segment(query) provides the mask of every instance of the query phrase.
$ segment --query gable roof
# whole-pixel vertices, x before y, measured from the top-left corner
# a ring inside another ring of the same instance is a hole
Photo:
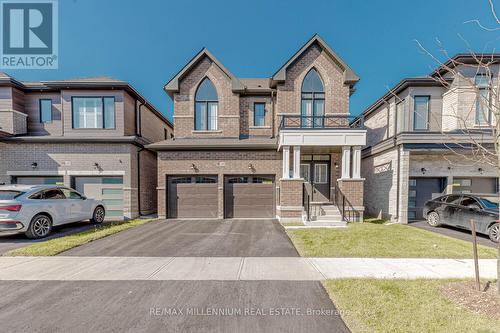
[[[316,34],[304,45],[272,76],[272,81],[284,81],[286,78],[286,72],[287,68],[297,60],[308,48],[314,44],[318,44],[328,55],[342,66],[344,71],[344,83],[354,85],[360,78],[328,45],[318,34]]]
[[[245,87],[238,78],[237,78],[225,67],[222,64],[207,48],[204,48],[194,56],[170,81],[164,86],[164,90],[171,96],[174,93],[179,91],[179,80],[195,65],[206,56],[211,60],[231,79],[233,91],[243,91]]]

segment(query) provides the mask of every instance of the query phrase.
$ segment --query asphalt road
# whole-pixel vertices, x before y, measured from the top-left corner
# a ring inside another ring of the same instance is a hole
[[[96,226],[88,221],[82,221],[84,222],[73,223],[54,227],[51,234],[47,237],[39,240],[28,239],[23,233],[7,232],[0,232],[0,255],[6,252],[14,249],[23,247],[28,246],[34,243],[41,242],[51,239],[57,238],[84,231],[94,228]],[[104,223],[110,223],[109,221]]]
[[[428,225],[426,221],[415,221],[409,223],[409,225],[415,227],[437,233],[454,238],[470,242],[472,238],[471,233],[472,232],[458,228],[450,226],[432,227]],[[477,234],[477,240],[479,244],[490,247],[498,248],[498,244],[491,241],[487,235]]]
[[[280,223],[274,220],[209,220],[201,221],[159,220],[98,240],[62,253],[63,256],[123,256],[200,257],[295,257],[299,256],[297,252]]]
[[[269,281],[247,282],[209,281],[200,282],[190,281],[127,281],[65,282],[35,281],[31,282],[3,281],[0,284],[0,320],[3,332],[35,331],[40,332],[191,332],[349,332],[323,288],[320,282],[275,282]],[[307,315],[308,310],[316,310],[315,314]],[[217,314],[213,311],[224,311]]]

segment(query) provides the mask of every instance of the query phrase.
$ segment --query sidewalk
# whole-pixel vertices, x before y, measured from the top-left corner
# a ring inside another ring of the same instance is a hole
[[[61,257],[0,257],[0,280],[71,280],[75,281],[96,280],[226,280],[234,281],[277,280],[306,280],[315,281],[327,279],[350,278],[377,278],[381,279],[402,278],[414,279],[419,278],[439,279],[444,278],[470,278],[474,276],[473,260],[467,259],[422,259],[418,258],[406,259],[378,258],[318,258],[266,257]],[[479,264],[481,278],[496,279],[496,259],[482,259]]]

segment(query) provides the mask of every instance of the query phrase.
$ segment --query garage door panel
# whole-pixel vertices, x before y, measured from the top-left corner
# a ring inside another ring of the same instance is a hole
[[[228,218],[271,218],[275,216],[275,201],[274,197],[275,187],[274,183],[252,183],[253,176],[232,177],[226,177],[225,182],[224,194],[225,202],[225,216]],[[249,182],[239,183],[231,183],[232,181],[239,180],[244,179]],[[272,181],[273,181],[273,177],[267,177]]]
[[[186,176],[182,177],[168,177],[168,202],[168,218],[218,218],[218,187],[217,183],[191,183],[193,177]],[[189,183],[177,183],[181,178],[184,181],[189,181]],[[216,177],[211,178],[216,181]]]
[[[88,197],[103,201],[106,206],[106,220],[120,220],[124,218],[124,209],[123,182],[123,178],[119,177],[74,177],[73,183],[76,190]]]

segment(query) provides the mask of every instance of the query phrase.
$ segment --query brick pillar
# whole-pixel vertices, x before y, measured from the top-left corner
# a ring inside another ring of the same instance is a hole
[[[363,196],[364,188],[364,179],[360,178],[354,179],[354,178],[347,179],[337,179],[338,186],[340,190],[343,194],[347,202],[346,201],[345,209],[348,209],[354,211],[356,216],[355,221],[362,222],[363,218],[364,206]],[[340,206],[339,209],[343,209]]]
[[[303,212],[302,197],[304,179],[280,179],[280,202],[278,212],[278,216],[281,222],[302,222],[302,210]]]

